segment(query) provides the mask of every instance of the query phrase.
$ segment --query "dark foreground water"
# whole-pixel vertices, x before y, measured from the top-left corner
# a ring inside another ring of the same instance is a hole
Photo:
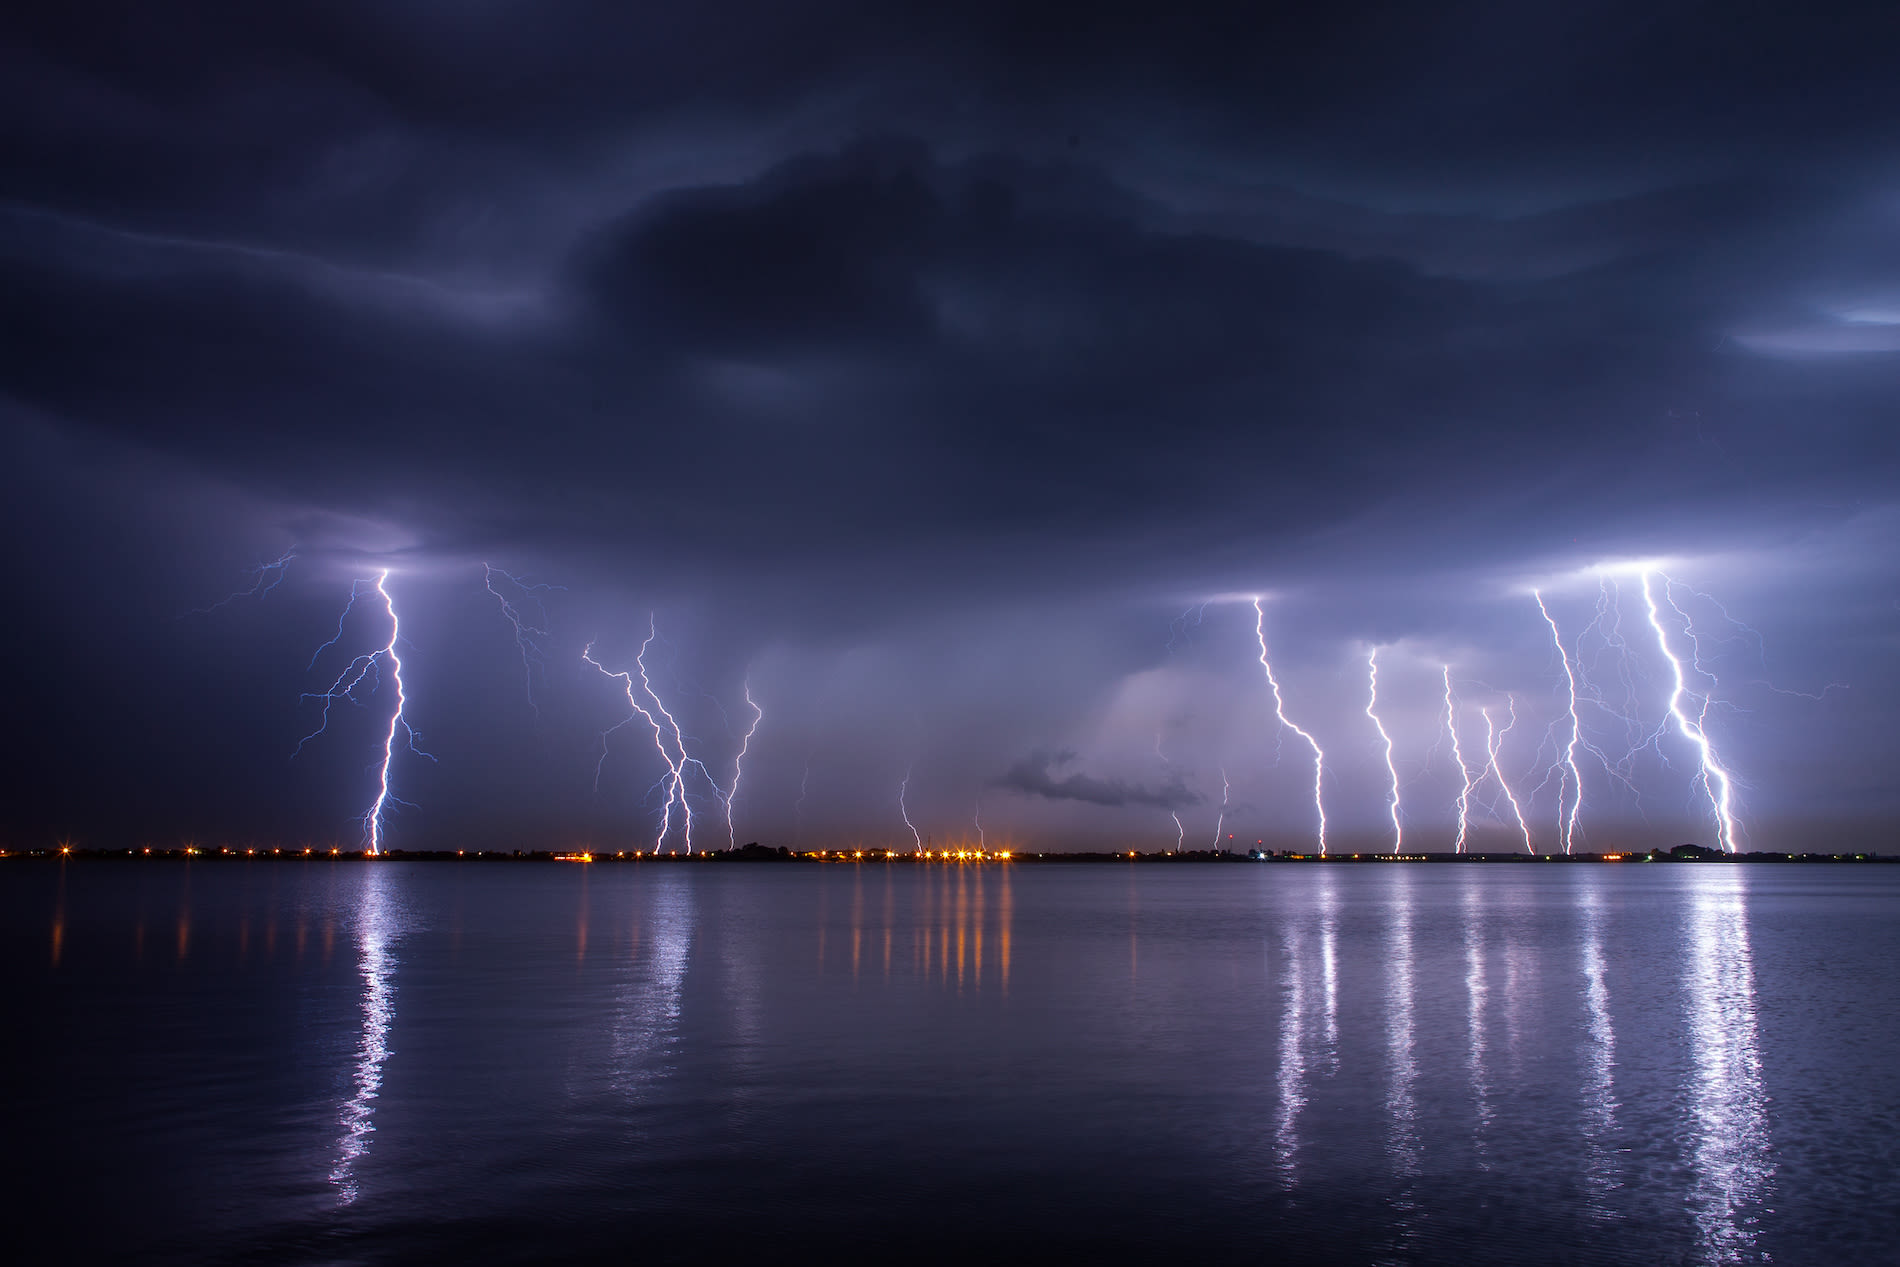
[[[11,863],[2,870],[6,1226],[71,1261],[508,1262],[827,1257],[970,1261],[1033,1257],[1379,1263],[1900,1262],[1900,866],[819,866]]]

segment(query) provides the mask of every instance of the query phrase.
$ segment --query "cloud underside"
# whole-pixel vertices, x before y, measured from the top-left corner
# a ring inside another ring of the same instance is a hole
[[[1148,807],[1171,811],[1201,805],[1206,798],[1187,788],[1178,776],[1171,776],[1166,782],[1153,787],[1116,778],[1097,778],[1078,771],[1065,774],[1059,773],[1078,758],[1071,750],[1046,750],[1030,753],[993,781],[993,786],[1054,801],[1071,801],[1106,807]]]

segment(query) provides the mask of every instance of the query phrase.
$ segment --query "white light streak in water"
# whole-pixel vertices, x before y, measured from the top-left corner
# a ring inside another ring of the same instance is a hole
[[[1395,897],[1390,936],[1390,975],[1387,990],[1387,1036],[1390,1064],[1386,1110],[1390,1131],[1388,1150],[1395,1174],[1406,1179],[1420,1174],[1420,1143],[1417,1119],[1416,1088],[1417,1078],[1415,996],[1416,992],[1410,873],[1401,869],[1394,876]]]
[[[1580,890],[1579,905],[1582,923],[1581,968],[1584,981],[1587,1041],[1585,1045],[1581,1087],[1583,1132],[1585,1143],[1585,1187],[1593,1212],[1600,1217],[1608,1215],[1607,1195],[1616,1185],[1613,1163],[1617,1105],[1614,1095],[1615,1040],[1603,954],[1603,898],[1594,886]]]
[[[1338,894],[1335,887],[1336,873],[1327,868],[1318,875],[1323,992],[1325,1057],[1329,1068],[1337,1071],[1339,1056],[1338,985]]]
[[[1277,1082],[1278,1101],[1274,1132],[1276,1165],[1290,1187],[1297,1179],[1298,1119],[1305,1106],[1306,1044],[1305,1022],[1306,1002],[1306,947],[1302,929],[1289,919],[1282,934],[1285,970],[1279,1038],[1280,1042]]]
[[[1289,1189],[1299,1183],[1300,1119],[1308,1102],[1307,1079],[1315,1063],[1334,1073],[1338,1063],[1338,904],[1333,875],[1321,869],[1313,878],[1319,889],[1315,904],[1318,914],[1317,983],[1314,979],[1312,930],[1303,910],[1288,911],[1284,924],[1283,943],[1286,976],[1279,1033],[1278,1102],[1274,1128],[1276,1166]],[[1308,1016],[1317,1010],[1317,1044]],[[1316,1062],[1314,1046],[1321,1048]]]
[[[1762,1260],[1756,1246],[1763,1203],[1770,1192],[1774,1173],[1764,1091],[1750,941],[1747,927],[1746,876],[1740,867],[1697,869],[1688,879],[1696,888],[1685,933],[1684,954],[1687,1015],[1695,1062],[1687,1092],[1695,1180],[1688,1196],[1704,1261],[1723,1264]]]
[[[1490,1127],[1495,1111],[1492,1101],[1488,1065],[1488,1039],[1485,1014],[1489,995],[1483,934],[1482,895],[1476,883],[1468,879],[1464,897],[1464,919],[1467,1007],[1467,1077],[1473,1098],[1475,1119],[1472,1141],[1481,1168],[1490,1169],[1487,1158]]]
[[[688,968],[696,921],[691,882],[678,874],[663,874],[656,878],[648,914],[645,963],[627,965],[617,996],[612,1028],[611,1067],[608,1080],[611,1090],[623,1097],[633,1096],[665,1071],[666,1061],[678,1039],[684,977]]]
[[[370,1147],[375,1104],[380,1092],[383,1065],[390,1053],[387,1041],[394,1014],[394,943],[402,930],[388,888],[393,883],[390,872],[382,865],[369,866],[356,918],[356,932],[362,988],[362,1031],[356,1053],[352,1095],[339,1106],[338,1122],[342,1129],[337,1161],[329,1176],[342,1204],[352,1204],[359,1195],[357,1164]]]

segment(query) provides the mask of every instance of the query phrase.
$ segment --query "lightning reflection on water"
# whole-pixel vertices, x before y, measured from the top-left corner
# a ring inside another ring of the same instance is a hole
[[[338,1106],[338,1122],[342,1129],[336,1163],[329,1176],[342,1204],[353,1204],[359,1196],[358,1163],[370,1147],[376,1101],[380,1093],[383,1066],[389,1055],[388,1036],[394,1017],[394,944],[402,932],[397,905],[390,890],[395,881],[385,865],[368,867],[355,919],[361,983],[361,1031],[354,1064],[351,1095]]]

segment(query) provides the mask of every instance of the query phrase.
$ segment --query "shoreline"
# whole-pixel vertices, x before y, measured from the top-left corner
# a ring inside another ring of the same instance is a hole
[[[1723,852],[1690,846],[1644,852],[1549,854],[1511,853],[1364,853],[1303,854],[1290,851],[1092,851],[1088,852],[835,850],[794,851],[751,845],[735,850],[704,850],[692,853],[639,850],[602,851],[508,850],[386,850],[379,854],[339,848],[248,848],[180,846],[175,848],[95,849],[67,847],[0,851],[0,862],[31,859],[58,861],[282,862],[287,863],[329,862],[663,864],[839,865],[896,864],[945,866],[1148,865],[1425,865],[1562,863],[1576,865],[1675,864],[1900,863],[1900,856],[1866,852],[1844,853]]]

